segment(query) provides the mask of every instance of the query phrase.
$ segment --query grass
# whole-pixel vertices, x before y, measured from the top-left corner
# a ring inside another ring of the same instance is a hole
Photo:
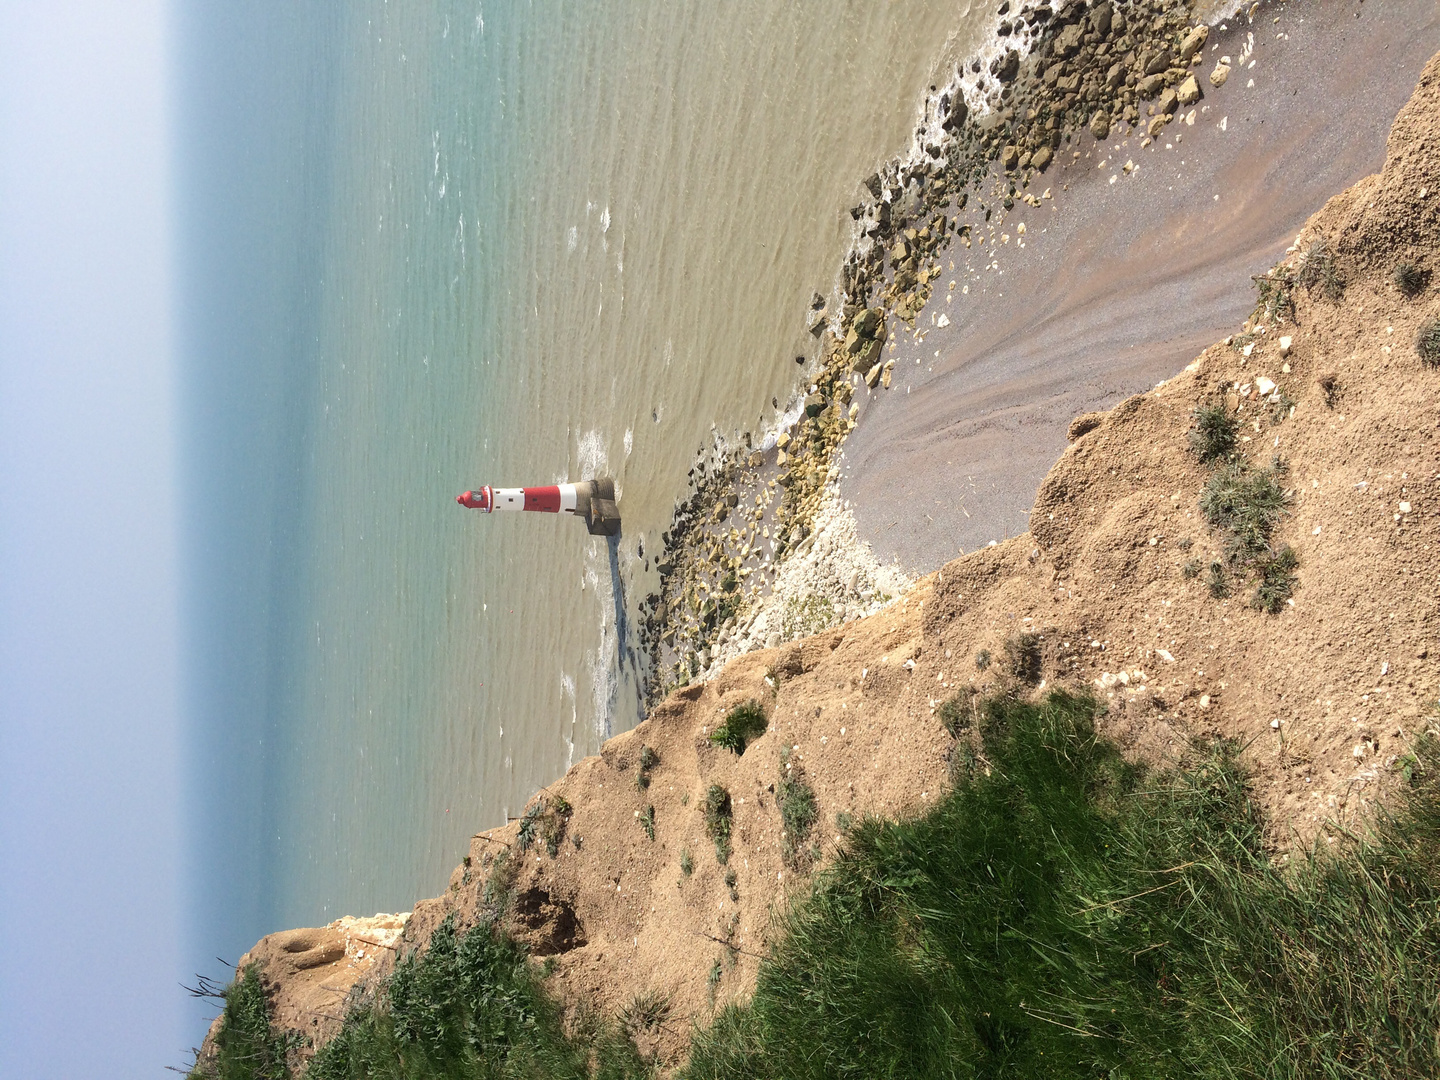
[[[1429,367],[1435,367],[1440,366],[1440,317],[1431,317],[1422,324],[1418,333],[1416,347],[1422,363]]]
[[[984,672],[989,667],[992,659],[991,654],[988,649],[981,649],[976,652],[975,663],[977,670]]]
[[[1032,685],[1036,684],[1040,681],[1042,669],[1042,656],[1039,636],[1028,632],[1011,636],[1004,642],[1004,649],[1009,675],[1021,682]]]
[[[1209,464],[1226,459],[1234,452],[1238,442],[1238,422],[1221,403],[1198,407],[1191,416],[1195,422],[1189,437],[1191,448],[1203,463]]]
[[[681,872],[685,877],[689,877],[693,873],[694,867],[694,862],[692,854],[688,848],[682,847],[679,857],[679,864]]]
[[[1228,576],[1223,562],[1216,560],[1210,564],[1206,578],[1206,587],[1212,598],[1223,599],[1232,595]]]
[[[1232,747],[1220,743],[1195,751],[1183,770],[1148,775],[1095,735],[1093,703],[1056,692],[1039,704],[993,699],[982,707],[983,761],[925,816],[903,821],[867,820],[851,832],[848,847],[785,917],[748,1003],[727,1006],[694,1042],[686,1080],[843,1077],[1086,1078],[1420,1078],[1440,1071],[1440,757],[1432,743],[1421,744],[1408,794],[1398,813],[1335,856],[1302,857],[1281,868],[1269,856]]]
[[[215,1041],[215,1057],[208,1067],[197,1065],[190,1073],[191,1080],[210,1078],[217,1080],[282,1080],[290,1076],[286,1059],[293,1042],[274,1030],[271,1023],[259,965],[251,964],[245,968],[224,992],[223,1022]]]
[[[781,615],[781,628],[783,640],[788,640],[815,635],[829,628],[837,620],[832,600],[823,596],[812,594],[801,597],[792,597],[787,600]]]
[[[742,756],[748,743],[766,731],[768,724],[764,711],[758,701],[752,699],[731,709],[723,723],[708,735],[710,742],[729,750]]]
[[[792,869],[807,869],[812,861],[807,846],[814,825],[818,818],[818,805],[814,792],[799,768],[783,771],[776,789],[776,800],[780,810],[782,829],[782,854],[785,864]]]
[[[1202,568],[1202,561],[1196,558],[1191,558],[1184,563],[1181,571],[1184,578],[1188,580],[1197,578]]]
[[[704,803],[702,808],[706,833],[714,844],[717,860],[722,865],[727,864],[731,851],[730,840],[733,822],[733,808],[730,793],[720,784],[712,784],[707,791]]]
[[[1310,291],[1319,291],[1325,299],[1334,301],[1342,298],[1346,284],[1333,257],[1324,241],[1316,241],[1302,256],[1294,275],[1295,282]]]
[[[639,756],[639,766],[637,772],[637,788],[642,791],[649,788],[651,781],[651,773],[660,763],[659,755],[655,750],[647,745],[642,744]]]
[[[951,697],[940,704],[935,714],[951,737],[957,737],[971,726],[974,715],[976,693],[973,689],[967,687],[959,690]]]
[[[1278,459],[1266,468],[1256,468],[1244,462],[1227,462],[1212,475],[1200,497],[1199,506],[1208,523],[1225,534],[1228,552],[1234,557],[1251,560],[1266,552],[1272,535],[1287,507],[1289,498],[1280,483],[1286,469]]]
[[[1397,290],[1404,296],[1412,299],[1420,294],[1427,285],[1429,275],[1418,267],[1411,263],[1400,263],[1394,269],[1391,279]]]
[[[1267,553],[1257,561],[1258,584],[1256,593],[1252,600],[1252,606],[1270,614],[1278,614],[1293,595],[1297,579],[1294,572],[1298,565],[1298,558],[1292,548],[1285,545],[1272,555]]]
[[[462,933],[448,916],[432,936],[427,950],[402,958],[377,1001],[350,1012],[339,1035],[317,1053],[305,1074],[307,1080],[357,1080],[374,1077],[419,1080],[434,1078],[576,1078],[636,1078],[653,1076],[653,1065],[643,1058],[620,1026],[606,1024],[590,1013],[566,1033],[561,1004],[548,994],[523,948],[486,921]]]
[[[636,813],[638,822],[648,838],[652,843],[655,839],[655,811],[653,805],[647,805],[645,809]]]
[[[1286,268],[1280,267],[1263,276],[1252,277],[1257,289],[1257,303],[1251,318],[1260,321],[1282,321],[1286,319],[1293,321],[1295,316],[1295,304],[1293,294],[1295,280]]]

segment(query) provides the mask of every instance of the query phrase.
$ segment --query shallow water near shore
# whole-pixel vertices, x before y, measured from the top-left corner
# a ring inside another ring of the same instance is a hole
[[[441,889],[472,832],[518,813],[530,793],[639,717],[632,667],[617,657],[615,578],[633,602],[656,584],[652,560],[697,450],[769,424],[798,388],[797,356],[815,352],[802,320],[812,291],[831,292],[862,177],[906,144],[928,85],[974,48],[992,11],[965,3],[641,5],[600,13],[556,5],[371,4],[312,9],[257,33],[258,13],[193,18],[187,30],[213,65],[192,68],[190,196],[192,480],[226,476],[233,494],[223,519],[196,524],[194,572],[205,586],[196,610],[197,850],[206,854],[199,950],[232,958],[260,934],[357,912],[406,908]],[[575,521],[465,513],[451,499],[468,486],[552,482],[609,472],[622,491],[626,535],[613,553]],[[248,106],[247,129],[222,142],[224,118]]]

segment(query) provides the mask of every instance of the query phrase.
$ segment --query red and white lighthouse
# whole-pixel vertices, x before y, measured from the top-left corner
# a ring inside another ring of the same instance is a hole
[[[530,511],[550,513],[568,513],[584,518],[590,535],[619,535],[621,522],[615,499],[613,479],[603,478],[595,480],[538,487],[508,488],[486,486],[462,493],[455,498],[460,505],[488,513],[507,511]]]

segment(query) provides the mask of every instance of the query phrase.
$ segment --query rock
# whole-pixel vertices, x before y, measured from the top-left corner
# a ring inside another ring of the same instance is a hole
[[[1085,31],[1083,24],[1076,23],[1065,27],[1055,38],[1053,51],[1055,56],[1061,59],[1068,59],[1076,54],[1080,49]]]
[[[1227,80],[1231,70],[1229,66],[1222,63],[1216,66],[1209,76],[1209,80],[1212,85],[1217,88],[1222,87]]]
[[[861,336],[857,331],[856,327],[853,324],[848,331],[845,339],[843,348],[846,353],[853,355],[859,352],[863,345],[866,339]]]
[[[953,132],[958,131],[964,124],[968,116],[968,106],[963,96],[957,92],[956,96],[942,125],[945,130]]]
[[[826,310],[822,309],[811,313],[808,329],[810,333],[814,336],[818,337],[825,329],[827,322],[827,314]]]
[[[1020,58],[1018,53],[1012,50],[1007,52],[1004,56],[998,59],[992,67],[992,72],[1000,83],[1007,85],[1015,80],[1018,74],[1020,63]]]
[[[1056,88],[1058,92],[1066,94],[1077,93],[1079,89],[1081,81],[1081,77],[1078,73],[1059,78],[1056,82]]]
[[[1095,113],[1090,122],[1089,129],[1092,135],[1098,140],[1103,140],[1107,138],[1110,132],[1111,122],[1109,115],[1102,110]]]
[[[1192,29],[1183,40],[1180,46],[1178,58],[1181,63],[1188,62],[1207,41],[1209,32],[1209,26],[1203,24]]]
[[[1147,129],[1147,133],[1152,139],[1156,137],[1166,124],[1170,123],[1172,116],[1168,114],[1162,113],[1151,119]]]
[[[1174,89],[1172,88],[1164,91],[1161,95],[1156,107],[1157,113],[1173,114],[1176,110],[1178,96]]]
[[[852,369],[859,372],[867,371],[872,364],[878,359],[882,346],[882,341],[873,339],[866,342],[864,346],[856,356]]]
[[[1166,77],[1162,74],[1143,77],[1138,83],[1136,88],[1138,97],[1144,101],[1154,97],[1164,86]]]
[[[872,338],[876,336],[876,332],[883,316],[883,310],[877,307],[864,310],[855,320],[853,327],[860,336],[867,338]]]
[[[1147,77],[1163,74],[1171,65],[1172,56],[1169,49],[1163,49],[1158,53],[1154,55],[1145,66],[1144,73]]]
[[[814,393],[806,397],[804,403],[805,412],[807,417],[814,418],[824,411],[827,403],[822,394]]]
[[[1110,3],[1106,2],[1096,5],[1091,11],[1089,17],[1090,24],[1095,33],[1103,38],[1109,35],[1113,22],[1113,9]]]
[[[886,362],[883,368],[881,378],[881,383],[882,387],[888,390],[891,386],[894,363],[894,360]]]
[[[1044,172],[1053,159],[1053,152],[1049,146],[1043,146],[1032,155],[1032,167],[1039,171]]]
[[[777,447],[783,450],[791,443],[791,437],[788,432],[781,432],[777,437],[776,443]]]
[[[1106,74],[1105,81],[1105,86],[1109,89],[1113,90],[1119,87],[1122,83],[1124,79],[1124,66],[1118,62],[1111,65]]]
[[[1262,397],[1267,397],[1275,392],[1277,385],[1272,379],[1264,376],[1258,376],[1255,381],[1255,387],[1258,393]]]
[[[877,363],[867,370],[865,377],[865,381],[867,386],[873,389],[879,382],[882,372],[883,365]],[[852,408],[852,413],[858,414],[858,407]]]
[[[1002,167],[1007,171],[1012,171],[1017,167],[1019,158],[1019,150],[1014,144],[1004,146],[1001,159]]]
[[[879,199],[883,190],[880,176],[877,171],[864,181],[864,185],[870,192],[873,198]]]
[[[1188,107],[1196,103],[1202,98],[1203,94],[1196,77],[1192,74],[1187,77],[1175,91],[1177,100],[1180,106]]]
[[[1291,351],[1293,343],[1292,337],[1288,336],[1282,336],[1279,340],[1280,354],[1282,358],[1288,356]]]

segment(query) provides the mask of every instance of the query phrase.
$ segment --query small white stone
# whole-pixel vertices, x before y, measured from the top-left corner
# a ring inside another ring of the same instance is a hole
[[[1407,501],[1401,501],[1399,504],[1399,510],[1401,514],[1407,514],[1411,512],[1411,504]]]
[[[1277,730],[1281,727],[1281,723],[1279,719],[1272,719],[1271,724],[1272,729]]]
[[[1271,379],[1265,376],[1259,376],[1255,381],[1255,386],[1258,393],[1263,397],[1267,397],[1273,393],[1277,389],[1277,384]]]
[[[1291,336],[1282,336],[1279,340],[1281,357],[1287,356],[1291,350],[1293,340]]]

